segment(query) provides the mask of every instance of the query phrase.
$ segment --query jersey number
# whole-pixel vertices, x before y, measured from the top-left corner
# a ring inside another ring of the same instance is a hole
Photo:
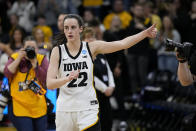
[[[69,88],[78,87],[86,86],[88,84],[86,83],[85,83],[88,78],[87,77],[87,73],[85,72],[80,72],[78,78],[82,78],[81,82],[77,85],[75,82],[77,81],[77,79],[73,79],[68,85]]]

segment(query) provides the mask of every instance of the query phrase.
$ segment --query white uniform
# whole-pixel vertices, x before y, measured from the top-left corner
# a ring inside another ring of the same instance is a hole
[[[85,129],[85,128],[94,124],[98,121],[98,110],[99,106],[94,86],[93,73],[93,67],[94,67],[90,50],[89,49],[88,44],[85,42],[81,42],[81,45],[79,51],[77,55],[73,57],[69,52],[67,47],[65,44],[61,45],[59,50],[60,52],[60,56],[59,71],[58,78],[66,77],[71,71],[76,70],[80,70],[80,72],[78,78],[71,81],[71,82],[67,83],[60,88],[60,92],[57,101],[57,111],[56,120],[57,130],[62,131],[60,130],[66,129],[70,131],[75,131],[74,129],[76,129],[76,131],[81,130]],[[96,114],[93,116],[84,115],[82,119],[80,113],[83,114]],[[85,121],[85,124],[80,125],[81,121]],[[67,126],[73,126],[71,127],[67,128],[69,127]],[[74,115],[72,114],[75,113]]]

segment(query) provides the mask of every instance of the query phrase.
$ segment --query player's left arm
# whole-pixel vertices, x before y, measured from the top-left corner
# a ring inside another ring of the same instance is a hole
[[[156,24],[153,24],[153,25],[145,30],[140,32],[140,33],[127,37],[125,39],[117,41],[110,42],[100,41],[94,41],[90,43],[92,44],[89,44],[90,49],[93,56],[94,57],[98,54],[102,53],[103,54],[115,52],[123,49],[127,49],[127,48],[131,47],[139,42],[144,39],[148,37],[150,38],[154,38],[155,37],[157,33]]]

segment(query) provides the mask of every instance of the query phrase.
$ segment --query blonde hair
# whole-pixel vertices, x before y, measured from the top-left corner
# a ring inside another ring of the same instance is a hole
[[[90,34],[94,39],[95,37],[95,33],[93,29],[94,28],[88,27],[84,28],[84,29],[81,35],[81,39],[84,40],[85,39],[87,34]]]

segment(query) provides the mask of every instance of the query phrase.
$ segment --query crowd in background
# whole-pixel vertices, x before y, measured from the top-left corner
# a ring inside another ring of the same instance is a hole
[[[122,39],[126,37],[137,33],[145,29],[155,23],[159,32],[156,39],[145,39],[138,44],[128,50],[124,50],[106,55],[108,61],[114,76],[116,87],[114,94],[116,97],[119,105],[122,118],[127,116],[123,112],[123,102],[121,98],[125,95],[138,91],[146,84],[146,80],[148,73],[154,70],[168,70],[173,73],[176,73],[178,64],[174,51],[166,51],[164,44],[164,39],[169,38],[177,42],[183,42],[187,41],[196,44],[196,37],[194,36],[196,33],[196,0],[32,0],[0,0],[0,73],[3,74],[4,67],[10,55],[14,52],[19,50],[23,45],[23,40],[25,36],[32,35],[35,37],[39,48],[39,53],[46,55],[49,60],[51,49],[56,45],[55,36],[63,31],[63,25],[59,26],[63,19],[60,14],[78,14],[83,17],[86,26],[92,27],[95,33],[97,40],[113,41]]]

